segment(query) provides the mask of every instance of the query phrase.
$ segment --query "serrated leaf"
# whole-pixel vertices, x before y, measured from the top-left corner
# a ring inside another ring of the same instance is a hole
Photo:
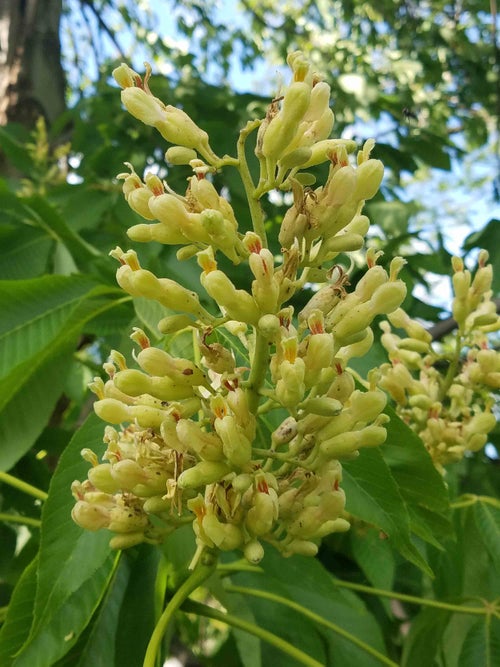
[[[70,253],[77,264],[83,267],[88,262],[101,256],[101,252],[96,249],[71,228],[53,205],[46,199],[38,195],[34,195],[30,197],[22,200],[24,205],[27,217],[44,229],[48,231],[64,245]]]
[[[385,649],[383,639],[375,619],[367,610],[363,602],[352,592],[335,586],[335,580],[316,559],[296,556],[284,560],[279,553],[266,547],[266,555],[260,566],[264,569],[264,574],[254,575],[243,573],[234,578],[237,585],[242,580],[247,586],[276,593],[300,605],[333,623],[385,655]],[[317,643],[319,633],[322,642],[326,642],[327,650],[323,664],[328,665],[353,665],[357,664],[369,667],[375,667],[381,663],[344,637],[315,622],[313,634]],[[250,595],[247,598],[258,619],[261,614],[266,627],[270,627],[280,635],[282,631],[281,624],[277,623],[287,608],[282,605],[275,605],[260,599],[261,605],[257,610]],[[295,612],[289,617],[285,616],[289,623],[290,634],[284,636],[292,643],[318,659],[318,655],[305,648],[303,640],[307,632],[301,613]],[[263,654],[263,664],[284,664],[276,653],[277,661],[269,663],[269,654],[266,648]],[[298,622],[299,630],[295,629]]]
[[[421,440],[396,414],[392,407],[388,406],[385,411],[390,417],[390,422],[386,425],[387,439],[381,448],[382,456],[388,465],[402,497],[407,505],[410,518],[410,529],[423,540],[438,546],[439,540],[452,532],[451,524],[448,516],[449,506],[449,495],[442,476],[435,468],[430,457]]]
[[[62,456],[52,479],[47,500],[43,508],[39,556],[37,564],[37,584],[34,605],[32,603],[33,621],[30,633],[13,665],[17,667],[47,667],[65,655],[78,640],[79,635],[85,629],[107,588],[116,560],[116,555],[109,547],[109,534],[105,531],[94,533],[81,529],[71,520],[71,512],[74,502],[70,489],[73,479],[85,479],[89,464],[81,458],[80,451],[85,446],[93,446],[102,441],[103,424],[92,414],[72,439]]]
[[[116,635],[115,660],[115,665],[142,665],[148,644],[164,602],[164,588],[159,593],[159,600],[156,592],[157,578],[160,565],[160,549],[150,545],[142,545],[123,555],[129,560],[130,576],[124,594],[119,613]],[[159,608],[155,609],[157,603]]]
[[[246,597],[238,593],[232,592],[227,592],[224,588],[221,578],[213,575],[207,582],[207,588],[229,613],[237,616],[248,622],[255,624],[255,617],[249,605]],[[260,640],[256,637],[236,628],[231,628],[231,630],[241,663],[242,667],[262,667],[261,645]]]
[[[33,160],[25,144],[17,138],[17,135],[24,134],[27,141],[26,131],[23,127],[20,132],[16,131],[19,126],[0,126],[0,145],[3,151],[8,158],[17,169],[26,174],[30,173],[33,169]]]
[[[20,224],[18,225],[0,225],[0,244],[2,248],[2,261],[0,265],[0,280],[26,279],[36,277],[44,273],[48,263],[49,255],[55,242],[44,231],[38,228]]]
[[[13,663],[15,655],[23,645],[29,634],[33,616],[33,606],[36,590],[36,580],[37,562],[35,558],[24,571],[18,581],[11,598],[5,620],[0,631],[0,664],[4,667],[10,667]]]
[[[480,501],[475,503],[473,508],[474,518],[482,540],[490,555],[495,567],[500,571],[500,509],[492,505]]]
[[[50,616],[46,617],[42,626],[30,636],[13,663],[13,667],[46,667],[53,664],[67,653],[77,641],[79,636],[88,624],[100,601],[108,585],[113,566],[113,558],[108,558],[108,562],[104,564],[94,572],[93,576],[71,595],[65,601],[60,607],[51,611]]]
[[[87,322],[98,313],[114,306],[113,301],[97,298],[109,292],[113,295],[114,289],[96,285],[94,281],[84,276],[46,276],[32,280],[12,281],[0,281],[0,307],[2,314],[0,325],[0,437],[3,444],[0,453],[0,468],[7,470],[26,453],[45,426],[64,385],[69,367],[68,358],[75,349],[77,340]]]
[[[443,635],[451,615],[449,611],[431,608],[424,608],[412,622],[409,634],[406,639],[403,648],[402,667],[422,667],[423,664],[427,667],[433,667],[438,664],[436,658]]]
[[[51,481],[48,498],[43,507],[38,568],[38,582],[34,613],[34,626],[32,631],[37,632],[46,624],[47,620],[58,611],[69,597],[91,580],[99,569],[104,567],[109,569],[115,557],[109,546],[110,533],[104,530],[96,532],[84,530],[75,524],[70,515],[75,502],[71,492],[72,481],[86,479],[89,465],[80,455],[82,448],[104,449],[102,442],[104,429],[102,421],[92,413],[82,426],[75,434],[61,457],[57,468]]]
[[[493,667],[500,664],[500,620],[494,616],[487,619],[482,619],[476,622],[470,629],[463,644],[458,663],[458,667]]]
[[[127,558],[122,556],[98,611],[93,621],[92,628],[79,652],[78,661],[72,660],[70,664],[74,667],[107,667],[118,664],[115,659],[115,646],[119,614],[121,606],[130,575],[130,568]]]
[[[344,472],[342,485],[346,493],[346,510],[355,516],[377,527],[387,535],[393,547],[397,549],[402,555],[427,573],[433,575],[431,570],[411,541],[410,536],[410,520],[405,504],[392,475],[380,452],[376,449],[364,449],[356,460],[343,463]]]

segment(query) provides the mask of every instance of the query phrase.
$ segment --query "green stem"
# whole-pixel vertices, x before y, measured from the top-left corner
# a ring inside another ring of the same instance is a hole
[[[494,497],[486,496],[480,496],[472,494],[465,494],[455,502],[450,504],[450,509],[458,509],[472,506],[478,503],[483,503],[494,507],[500,509],[500,501]]]
[[[455,378],[458,369],[463,342],[463,338],[459,331],[457,331],[455,343],[455,351],[454,356],[449,366],[442,386],[439,391],[439,401],[443,401],[447,394]]]
[[[307,667],[324,667],[321,663],[278,636],[254,624],[228,613],[224,613],[206,605],[187,600],[182,606],[183,611],[210,618],[247,632],[272,645]]]
[[[260,390],[265,381],[269,360],[269,348],[268,339],[256,330],[254,355],[253,353],[250,374],[246,384],[248,395],[248,403],[249,409],[253,414],[257,414],[260,397]]]
[[[248,202],[251,218],[254,232],[261,238],[264,247],[267,247],[267,237],[264,224],[264,218],[263,211],[258,200],[255,195],[255,186],[247,163],[245,148],[245,143],[249,134],[260,125],[260,121],[248,122],[245,128],[241,130],[237,145],[237,150],[239,165],[239,170]]]
[[[155,667],[156,657],[159,652],[160,645],[167,628],[175,613],[193,591],[197,589],[213,572],[216,566],[216,559],[213,553],[206,551],[203,555],[199,564],[191,574],[178,589],[172,597],[157,623],[149,641],[144,660],[143,667]]]
[[[457,613],[480,615],[486,615],[490,612],[484,607],[467,607],[418,597],[381,589],[372,588],[372,587],[334,579],[334,584],[339,587],[353,590],[377,596],[400,600],[421,606],[427,606]]]
[[[241,572],[248,572],[264,574],[264,571],[261,567],[252,565],[245,559],[241,559],[230,563],[219,564],[217,567],[217,572],[223,576],[224,576]]]
[[[342,628],[303,606],[286,598],[267,591],[259,590],[241,586],[227,585],[225,588],[226,591],[263,598],[291,608],[313,621],[330,629],[337,634],[343,637],[377,659],[382,663],[393,667],[397,667],[397,664],[352,634]]]
[[[41,520],[37,519],[20,515],[11,514],[7,513],[0,513],[0,521],[14,523],[18,523],[35,527],[39,528],[41,525]]]
[[[0,482],[3,482],[25,493],[43,501],[47,499],[48,495],[47,493],[9,474],[4,472],[0,472]]]

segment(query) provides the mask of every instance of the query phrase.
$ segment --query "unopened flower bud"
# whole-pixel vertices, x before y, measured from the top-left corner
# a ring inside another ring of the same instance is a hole
[[[188,165],[190,161],[197,158],[197,154],[195,150],[181,146],[172,146],[166,151],[165,156],[166,160],[171,164],[176,165]]]
[[[95,531],[108,526],[110,519],[110,511],[109,509],[98,504],[91,503],[84,501],[77,501],[71,512],[72,519],[81,527],[88,530]]]
[[[380,160],[372,159],[368,159],[368,160],[359,165],[356,171],[357,177],[356,187],[353,196],[358,201],[371,199],[377,192],[382,181],[384,170],[383,164]]]
[[[271,530],[274,522],[277,518],[278,514],[278,506],[275,494],[258,492],[254,495],[252,505],[247,514],[245,521],[245,525],[247,529],[252,535],[257,537],[267,535]]]
[[[226,311],[230,318],[250,324],[256,325],[261,315],[260,311],[254,299],[249,293],[242,289],[236,289],[230,279],[221,271],[216,269],[207,273],[201,273],[200,280],[207,292],[217,303],[220,307]]]
[[[333,398],[324,396],[320,397],[308,398],[300,407],[308,413],[325,416],[334,416],[339,414],[343,408],[343,404],[339,401]]]
[[[136,532],[126,533],[113,536],[109,543],[110,548],[114,549],[121,550],[135,546],[142,543],[145,539],[145,535],[141,530]]]
[[[226,464],[222,462],[206,461],[201,461],[194,466],[182,472],[178,479],[178,484],[179,488],[184,489],[190,488],[194,489],[208,485],[222,480],[227,474],[231,472],[231,468]]]
[[[254,539],[249,542],[245,545],[244,552],[245,557],[249,562],[253,564],[257,564],[261,561],[264,556],[264,549],[261,544],[258,540]]]
[[[111,468],[113,467],[108,463],[103,463],[91,468],[88,472],[88,478],[95,488],[106,493],[113,494],[117,492],[120,488],[120,484],[113,478]]]
[[[129,459],[124,459],[114,464],[111,468],[111,473],[112,477],[119,485],[122,490],[130,491],[138,484],[144,483],[148,481],[148,476],[140,465],[136,461]]]
[[[371,298],[370,303],[375,314],[386,314],[391,312],[400,306],[406,296],[407,291],[406,284],[401,280],[397,280],[393,281],[390,281],[378,287],[373,294]]]
[[[224,454],[231,464],[238,467],[243,467],[250,461],[252,452],[251,443],[238,426],[233,415],[227,415],[222,418],[216,418],[214,424],[214,428],[222,441]]]

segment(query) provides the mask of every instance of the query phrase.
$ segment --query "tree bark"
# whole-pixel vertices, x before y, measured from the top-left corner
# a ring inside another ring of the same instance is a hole
[[[0,0],[0,126],[14,121],[31,128],[39,116],[43,115],[49,126],[65,109],[65,77],[61,62],[61,48],[59,34],[60,21],[62,10],[62,0]]]

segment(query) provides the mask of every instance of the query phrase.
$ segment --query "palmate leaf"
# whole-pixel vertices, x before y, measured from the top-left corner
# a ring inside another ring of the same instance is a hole
[[[358,518],[380,529],[386,535],[393,547],[405,557],[427,573],[432,574],[431,570],[411,540],[410,525],[410,518],[404,501],[389,468],[378,449],[364,449],[357,459],[343,464],[344,472],[342,485],[346,493],[346,510]]]
[[[387,406],[384,412],[390,416],[390,421],[387,425],[387,439],[380,449],[381,453],[391,472],[403,499],[410,509],[411,530],[421,538],[433,543],[436,537],[441,538],[452,533],[452,528],[448,517],[449,505],[449,494],[442,475],[437,471],[422,441],[396,414],[392,407]]]
[[[0,468],[6,470],[19,460],[32,445],[45,426],[61,392],[70,366],[67,359],[73,352],[86,323],[101,312],[114,306],[114,302],[106,296],[116,294],[117,289],[95,284],[94,280],[84,276],[45,276],[37,279],[17,281],[0,281],[0,307],[2,314],[0,322],[0,405]]]
[[[4,623],[0,631],[0,664],[4,667],[11,667],[14,657],[25,641],[29,633],[33,617],[33,605],[36,592],[36,580],[37,558],[26,567],[18,581],[11,598]]]
[[[266,554],[261,564],[264,573],[254,574],[242,572],[232,578],[234,584],[274,593],[294,602],[345,630],[385,656],[385,648],[381,633],[374,618],[356,594],[335,586],[335,580],[316,559],[297,556],[285,559],[275,550],[266,548]],[[331,665],[361,665],[368,667],[375,667],[381,663],[348,639],[321,625],[312,622],[297,611],[283,605],[245,594],[245,600],[259,624],[277,634],[318,660],[327,667]],[[262,643],[262,665],[296,665],[272,647]]]
[[[92,617],[108,586],[117,558],[109,546],[110,535],[105,530],[95,533],[83,530],[72,521],[71,512],[74,502],[70,489],[73,479],[85,479],[89,464],[80,457],[82,447],[93,446],[102,441],[103,425],[95,415],[91,415],[72,439],[62,456],[52,479],[47,500],[43,508],[40,547],[37,565],[36,593],[32,608],[33,618],[30,633],[14,663],[18,667],[45,667],[52,664],[70,650]]]
[[[500,620],[494,616],[489,619],[482,619],[476,622],[470,629],[463,644],[458,663],[458,667],[491,667],[500,664]]]

